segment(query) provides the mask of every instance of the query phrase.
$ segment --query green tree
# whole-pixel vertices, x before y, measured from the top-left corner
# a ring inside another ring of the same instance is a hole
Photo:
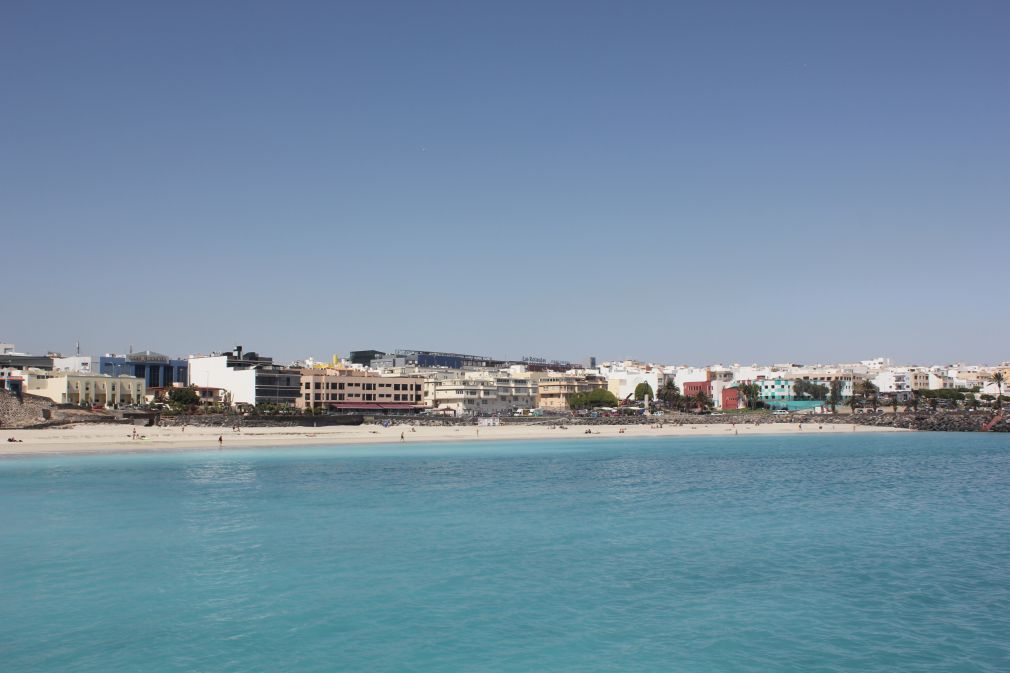
[[[819,384],[803,379],[798,379],[794,385],[794,397],[797,399],[822,400],[826,399],[829,391],[828,387],[823,385]]]
[[[859,394],[866,402],[870,404],[871,408],[876,411],[879,405],[879,396],[878,398],[879,389],[870,380],[864,380],[859,385]]]
[[[697,409],[702,410],[711,409],[714,405],[712,398],[704,391],[700,391],[692,398]]]
[[[836,380],[831,380],[829,387],[829,391],[827,400],[833,413],[836,411],[837,406],[841,403],[842,397],[842,385],[840,381]]]
[[[171,404],[181,407],[191,407],[200,404],[200,398],[194,387],[174,387],[169,390],[168,399]]]
[[[654,392],[651,386],[648,382],[641,382],[636,387],[634,391],[634,399],[637,401],[641,401],[647,399],[653,399],[655,396]]]
[[[660,389],[658,393],[658,398],[671,407],[675,405],[679,399],[681,395],[679,388],[672,380],[668,380]]]
[[[1006,380],[1004,373],[998,371],[991,375],[990,379],[997,387],[997,393],[995,402],[996,410],[1000,412],[1002,405],[1002,394],[1003,386]]]
[[[619,401],[615,395],[608,390],[604,389],[597,389],[583,393],[575,393],[568,398],[570,408],[574,410],[601,407],[618,407]]]
[[[749,383],[741,383],[737,384],[737,388],[741,395],[744,397],[747,408],[752,409],[756,407],[760,396],[760,386],[756,383],[751,382]]]
[[[861,406],[862,401],[858,389],[854,389],[852,395],[848,401],[850,407],[853,412]]]

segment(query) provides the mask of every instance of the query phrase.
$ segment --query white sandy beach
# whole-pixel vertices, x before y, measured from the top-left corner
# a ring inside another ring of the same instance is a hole
[[[377,425],[343,426],[316,428],[282,426],[245,428],[237,432],[230,428],[185,427],[137,427],[138,439],[132,438],[133,427],[128,425],[88,424],[31,430],[0,430],[0,438],[15,437],[19,442],[0,441],[0,455],[169,451],[207,448],[272,447],[336,444],[356,444],[406,442],[539,440],[544,439],[582,439],[681,436],[732,436],[792,434],[901,432],[906,430],[892,428],[842,424],[822,424],[801,423],[663,425],[658,427],[644,425],[604,426],[568,425],[566,429],[549,429],[545,426],[452,427],[448,426],[417,426],[412,432],[410,426],[396,425],[386,428]],[[588,427],[593,434],[585,434]]]

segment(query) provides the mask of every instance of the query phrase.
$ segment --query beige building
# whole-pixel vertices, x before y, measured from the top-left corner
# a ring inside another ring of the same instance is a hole
[[[927,371],[920,369],[909,369],[909,385],[911,390],[918,390],[929,389],[929,374]]]
[[[422,406],[422,379],[413,377],[389,377],[354,369],[335,368],[323,369],[301,369],[301,393],[296,402],[298,409],[312,408],[328,410],[377,411],[416,410]]]
[[[462,375],[451,375],[429,378],[424,385],[424,401],[433,410],[456,416],[483,416],[507,414],[523,409],[535,408],[537,404],[537,377],[522,373],[514,373],[504,370],[499,372],[468,372]]]
[[[29,378],[26,392],[48,398],[60,404],[117,406],[123,404],[143,404],[145,400],[145,381],[141,378],[130,376],[113,377],[108,375],[67,372],[48,372]]]
[[[538,396],[537,407],[547,410],[560,411],[569,409],[569,398],[576,393],[585,393],[594,390],[607,388],[607,380],[597,376],[583,376],[571,374],[558,374],[553,373],[540,379],[538,383]]]

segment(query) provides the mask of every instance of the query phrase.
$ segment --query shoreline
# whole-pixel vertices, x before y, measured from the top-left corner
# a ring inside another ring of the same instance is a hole
[[[768,436],[775,435],[901,432],[915,432],[900,428],[828,423],[724,423],[651,426],[637,425],[620,426],[572,425],[551,429],[546,426],[420,426],[394,425],[387,428],[378,425],[338,426],[315,428],[283,426],[254,427],[236,431],[230,428],[186,427],[139,427],[135,430],[143,439],[132,439],[134,427],[117,424],[87,424],[28,430],[0,430],[5,439],[12,436],[22,441],[0,443],[0,458],[20,458],[38,456],[109,454],[122,453],[165,453],[223,448],[277,448],[324,445],[356,445],[447,442],[488,442],[534,440],[564,440],[612,438],[643,438],[709,436]]]

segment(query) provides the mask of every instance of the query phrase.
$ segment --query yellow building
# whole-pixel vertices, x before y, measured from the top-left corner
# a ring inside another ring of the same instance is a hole
[[[28,382],[26,392],[48,398],[59,404],[117,406],[123,404],[143,404],[145,400],[145,381],[141,378],[130,376],[121,376],[113,377],[108,375],[67,372],[49,372],[32,377]]]

